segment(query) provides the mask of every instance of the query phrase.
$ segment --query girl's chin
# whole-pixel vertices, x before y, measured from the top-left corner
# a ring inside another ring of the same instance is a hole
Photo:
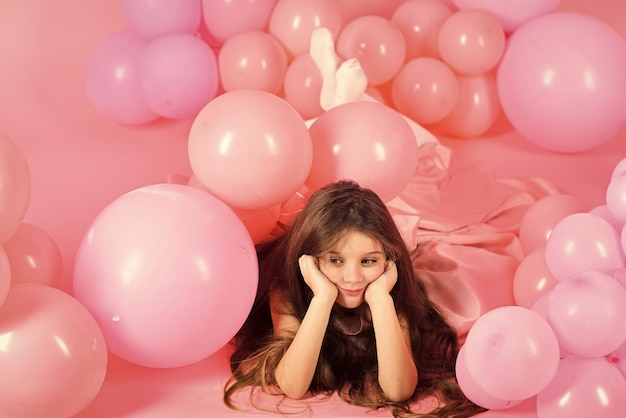
[[[364,304],[364,299],[361,295],[360,297],[342,297],[338,298],[336,302],[341,306],[347,309],[353,309],[359,307],[363,302]]]

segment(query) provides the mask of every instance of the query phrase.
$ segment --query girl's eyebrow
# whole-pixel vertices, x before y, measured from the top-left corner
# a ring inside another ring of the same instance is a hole
[[[383,255],[383,252],[381,251],[372,251],[370,252],[364,253],[363,256],[379,255]],[[331,250],[327,252],[329,253],[327,254],[334,255],[341,255],[341,253],[337,251]]]

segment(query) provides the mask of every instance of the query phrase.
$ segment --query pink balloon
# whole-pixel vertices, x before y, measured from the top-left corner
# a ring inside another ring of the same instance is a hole
[[[435,58],[424,57],[414,59],[404,64],[391,83],[392,98],[396,109],[420,124],[431,124],[439,121],[446,117],[454,109],[458,99],[458,85],[456,75],[447,64]]]
[[[523,400],[531,397],[542,391],[551,380],[556,372],[560,355],[557,338],[547,322],[537,313],[529,309],[517,306],[505,306],[491,310],[480,317],[470,329],[464,346],[466,350],[465,358],[468,369],[478,385],[483,388],[486,393],[499,399],[510,400]]]
[[[470,373],[467,367],[465,356],[465,347],[463,346],[459,351],[456,362],[455,372],[458,383],[466,397],[474,403],[484,408],[492,410],[498,410],[507,409],[520,403],[521,401],[504,400],[495,397],[489,394],[479,385]]]
[[[401,31],[405,39],[407,52],[406,61],[420,57],[427,57],[440,58],[438,39],[440,29],[445,20],[452,15],[452,10],[445,4],[439,0],[408,0],[400,4],[392,15],[391,20]]]
[[[568,356],[560,361],[556,375],[552,381],[537,397],[537,410],[538,418],[612,418],[622,416],[626,408],[626,381],[617,369],[616,369],[603,358],[584,358],[577,356]]]
[[[149,108],[141,93],[137,76],[137,68],[140,56],[146,46],[146,42],[130,31],[124,30],[110,35],[98,44],[91,54],[87,63],[86,76],[86,87],[89,98],[98,111],[115,122],[132,125],[148,123],[160,116]]]
[[[288,64],[288,58],[285,49],[275,37],[265,32],[259,31],[251,31],[236,35],[227,40],[219,51],[218,62],[221,83],[225,91],[231,91],[239,89],[253,89],[266,91],[273,94],[277,94],[282,87]]]
[[[460,10],[473,9],[487,12],[496,17],[506,32],[512,32],[524,23],[532,19],[541,15],[552,11],[560,4],[562,0],[451,0]]]
[[[0,307],[4,302],[9,292],[12,282],[11,272],[11,268],[8,257],[5,251],[1,245],[0,247]]]
[[[220,95],[214,99],[198,114],[191,127],[188,143],[188,150],[191,167],[198,180],[212,193],[230,206],[245,209],[257,209],[281,203],[286,200],[302,187],[310,171],[312,160],[312,147],[310,134],[300,115],[285,101],[267,92],[255,90],[237,90]]]
[[[342,24],[340,11],[335,1],[331,0],[278,0],[275,5],[271,14],[268,31],[282,43],[291,58],[309,52],[311,34],[317,28],[326,27],[336,38],[341,29]]]
[[[611,180],[616,179],[614,178],[620,177],[626,175],[626,158],[624,158],[617,163],[614,168],[611,175]]]
[[[558,281],[551,273],[548,268],[545,257],[545,248],[541,247],[531,252],[524,257],[520,263],[515,273],[513,281],[513,288],[515,301],[518,306],[529,308],[543,295],[548,294],[556,285]]]
[[[238,34],[250,31],[257,31],[266,30],[268,25],[270,16],[276,0],[202,0],[202,6],[204,23],[211,36],[221,45],[232,37]]]
[[[336,47],[338,55],[344,59],[357,58],[367,78],[369,85],[375,86],[383,84],[393,79],[400,70],[406,60],[406,42],[402,33],[398,27],[388,19],[378,16],[369,15],[357,18],[345,25],[338,38]]]
[[[177,184],[159,184],[136,189],[114,200],[93,221],[79,247],[76,257],[73,286],[75,295],[93,314],[102,328],[110,351],[129,362],[149,367],[166,368],[191,364],[212,355],[231,339],[247,317],[256,293],[258,268],[254,245],[246,228],[234,212],[221,201],[210,194],[194,187]]]
[[[548,239],[555,225],[564,218],[569,215],[586,212],[588,210],[588,206],[583,200],[576,196],[565,194],[554,194],[542,198],[534,202],[526,211],[521,220],[519,230],[519,235],[520,243],[525,254],[529,254],[533,251],[539,248],[545,248]]]
[[[0,238],[0,244],[4,243],[15,233],[22,221],[29,205],[31,192],[31,180],[29,167],[24,155],[14,142],[7,136],[0,133]]]
[[[608,221],[600,217],[587,213],[576,213],[565,217],[555,225],[546,243],[546,260],[549,270],[558,281],[574,274],[589,270],[608,272],[618,268],[624,267],[624,258],[619,235]]]
[[[586,271],[571,276],[561,281],[551,290],[548,302],[548,321],[557,336],[559,343],[572,353],[586,357],[600,357],[608,354],[620,346],[626,339],[626,326],[623,320],[626,315],[626,289],[612,277],[606,274],[594,271]]]
[[[334,107],[322,114],[309,128],[313,145],[313,161],[306,185],[312,192],[329,183],[343,179],[351,179],[376,192],[384,202],[388,202],[398,195],[405,188],[415,172],[417,165],[417,145],[415,135],[403,116],[393,109],[377,102],[363,101],[348,103]]]
[[[473,76],[483,74],[493,69],[499,63],[505,49],[505,34],[499,21],[491,14],[478,10],[458,10],[445,20],[440,29],[438,37],[439,52],[443,61],[460,74]]]
[[[177,33],[182,33],[195,34],[199,27],[202,17],[201,0],[122,0],[122,11],[128,27],[135,33],[146,40],[150,40],[162,36]]]
[[[405,0],[335,0],[340,9],[344,24],[352,21],[359,17],[371,15],[379,16],[390,19],[395,11]]]
[[[196,36],[188,34],[173,34],[159,37],[148,44],[141,56],[138,66],[137,75],[141,93],[149,107],[155,112],[167,118],[178,119],[193,117],[211,100],[215,97],[218,87],[218,71],[217,60],[213,51],[206,43]]]
[[[561,12],[542,15],[524,24],[512,34],[498,70],[498,88],[503,109],[510,122],[521,135],[534,144],[552,151],[572,153],[590,150],[612,138],[624,121],[624,109],[626,105],[626,41],[609,25],[591,16],[570,12]]]
[[[491,71],[481,75],[473,76],[467,76],[457,75],[456,79],[458,94],[455,106],[438,124],[445,132],[460,138],[471,138],[478,137],[488,131],[495,123],[501,113],[501,108],[497,88],[495,76]]]
[[[300,115],[306,120],[319,116],[323,111],[320,102],[320,96],[322,85],[322,80],[321,73],[311,57],[307,52],[298,56],[292,60],[286,71],[284,81],[284,99],[297,110]]]
[[[626,173],[622,174],[614,174],[609,183],[605,195],[606,207],[611,215],[622,222],[626,222]]]
[[[22,223],[14,234],[3,246],[11,266],[11,279],[13,284],[22,283],[35,283],[58,287],[62,279],[63,267],[63,258],[60,249],[52,237],[40,227],[27,223]]]
[[[546,321],[548,321],[548,307],[550,292],[548,292],[541,295],[533,304],[531,308],[534,312],[536,312]],[[566,349],[563,345],[559,343],[560,359],[572,354],[569,350]]]
[[[609,210],[606,204],[604,205],[600,205],[593,208],[589,210],[589,213],[595,215],[604,219],[610,223],[618,233],[621,233],[623,227],[626,222],[619,219],[612,214]]]
[[[626,378],[626,341],[621,346],[608,355],[606,357],[609,362],[618,369],[624,378]]]
[[[12,287],[5,302],[0,308],[0,334],[3,338],[0,353],[0,387],[0,415],[4,417],[40,417],[63,418],[73,416],[82,410],[95,398],[103,383],[107,366],[107,349],[102,332],[93,317],[83,305],[63,291],[47,286],[36,284],[17,284]]]

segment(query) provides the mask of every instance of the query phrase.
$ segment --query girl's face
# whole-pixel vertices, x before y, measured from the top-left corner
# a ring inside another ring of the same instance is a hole
[[[338,289],[337,303],[346,308],[356,308],[363,303],[365,290],[368,285],[379,277],[384,272],[386,259],[383,249],[379,242],[369,236],[357,231],[349,231],[325,254],[319,258],[320,269]]]

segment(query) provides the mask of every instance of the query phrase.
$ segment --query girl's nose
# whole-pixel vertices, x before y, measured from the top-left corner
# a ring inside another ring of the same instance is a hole
[[[344,282],[349,283],[357,283],[362,282],[363,278],[361,270],[357,267],[350,266],[346,266],[345,270],[344,271],[343,278]]]

